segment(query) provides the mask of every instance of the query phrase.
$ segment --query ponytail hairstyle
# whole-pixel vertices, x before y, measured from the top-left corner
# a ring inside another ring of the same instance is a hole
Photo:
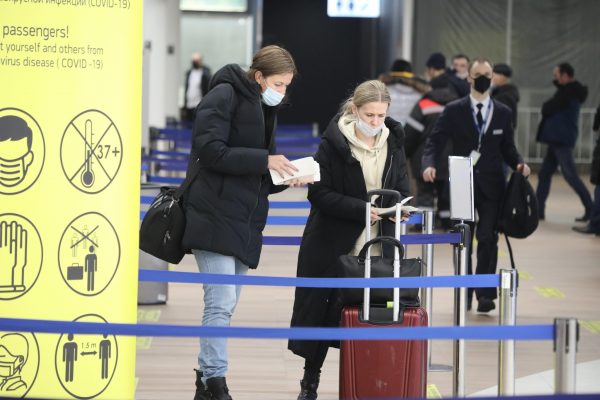
[[[274,45],[270,45],[262,48],[254,55],[252,63],[247,73],[247,77],[254,82],[256,72],[260,71],[265,78],[276,74],[292,73],[295,76],[297,72],[295,63],[290,53],[284,48]]]
[[[389,104],[392,102],[387,88],[385,84],[378,80],[369,80],[358,85],[355,89],[353,95],[346,100],[341,104],[340,113],[344,116],[352,114],[352,107],[353,105],[359,108],[367,103],[376,102],[383,102]]]

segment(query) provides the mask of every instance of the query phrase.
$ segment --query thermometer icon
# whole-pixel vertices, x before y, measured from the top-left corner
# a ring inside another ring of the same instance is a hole
[[[85,167],[81,177],[82,184],[87,188],[91,187],[94,183],[95,177],[94,173],[92,169],[92,151],[87,148],[93,146],[92,139],[92,121],[88,119],[85,124],[85,142],[84,147]]]

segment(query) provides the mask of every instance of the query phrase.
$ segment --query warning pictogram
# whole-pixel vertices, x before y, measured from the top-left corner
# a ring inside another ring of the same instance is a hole
[[[115,229],[105,216],[95,212],[89,212],[78,217],[69,223],[60,240],[58,255],[60,271],[65,282],[71,289],[82,295],[91,296],[101,293],[111,282],[118,268],[120,259],[120,243]]]
[[[108,387],[116,369],[118,358],[118,348],[116,336],[107,334],[85,335],[68,333],[61,335],[58,341],[55,354],[55,368],[57,376],[63,388],[72,396],[79,399],[89,399],[98,396]],[[102,317],[95,314],[86,314],[74,320],[81,322],[108,322]]]
[[[88,110],[81,113],[72,120],[65,129],[61,142],[61,164],[66,177],[73,186],[86,193],[97,193],[105,189],[115,178],[121,165],[123,148],[120,134],[116,126],[109,116],[98,110]]]
[[[0,194],[15,194],[23,192],[33,185],[41,173],[45,157],[45,143],[41,128],[35,119],[25,111],[15,108],[0,109]]]
[[[35,382],[39,368],[40,351],[36,337],[33,333],[11,332],[6,332],[0,331],[0,398],[24,398]]]
[[[20,297],[32,288],[37,280],[41,270],[43,257],[43,252],[41,238],[35,226],[26,218],[17,214],[0,214],[0,300],[10,300]]]

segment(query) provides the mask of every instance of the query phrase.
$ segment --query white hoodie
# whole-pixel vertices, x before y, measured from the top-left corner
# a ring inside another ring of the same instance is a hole
[[[371,148],[357,137],[355,132],[356,116],[350,114],[341,117],[338,122],[338,126],[343,135],[348,139],[352,156],[360,162],[367,191],[378,189],[382,189],[382,181],[388,149],[387,141],[389,134],[389,129],[384,125],[381,132],[377,135],[374,146]],[[365,242],[365,230],[363,230],[350,254],[357,255],[362,248]],[[371,239],[379,235],[379,223],[371,225]],[[381,246],[374,246],[371,250],[371,255],[381,255]]]

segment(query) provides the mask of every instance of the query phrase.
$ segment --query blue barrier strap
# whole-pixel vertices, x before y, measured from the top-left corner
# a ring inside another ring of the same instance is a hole
[[[141,196],[141,204],[152,204],[153,201],[155,197],[153,196]]]
[[[396,327],[392,326],[380,329],[366,328],[268,328],[234,327],[193,326],[80,322],[0,318],[0,325],[4,331],[35,332],[41,333],[106,334],[132,336],[211,337],[252,338],[267,339],[324,340],[415,340],[441,339],[452,340],[461,339],[484,340],[554,340],[554,325],[490,326],[460,327]]]
[[[445,244],[460,243],[461,237],[460,233],[451,233],[449,234],[417,234],[403,235],[400,241],[404,244]],[[293,246],[300,245],[302,237],[290,236],[263,236],[263,245],[282,245]]]
[[[302,238],[297,236],[263,236],[263,245],[280,245],[295,246],[299,246]]]
[[[311,208],[310,202],[306,201],[270,201],[269,203],[269,207],[271,208],[284,209],[292,209],[296,208],[309,209]]]
[[[297,225],[304,226],[307,221],[307,216],[268,216],[266,224],[271,225]]]
[[[180,184],[183,182],[184,178],[178,177],[172,177],[152,176],[148,176],[148,182],[151,183],[165,183],[176,184]]]
[[[423,287],[442,288],[450,288],[469,287],[473,288],[490,287],[498,287],[500,283],[499,275],[491,274],[456,276],[413,277],[395,278],[321,278],[291,277],[212,274],[203,273],[140,269],[138,280],[143,281],[189,283],[220,284],[228,284],[270,286],[329,288],[390,288],[394,287],[403,288],[419,288]]]
[[[149,155],[159,155],[173,157],[177,157],[188,158],[190,154],[191,153],[185,152],[169,151],[151,150]]]

